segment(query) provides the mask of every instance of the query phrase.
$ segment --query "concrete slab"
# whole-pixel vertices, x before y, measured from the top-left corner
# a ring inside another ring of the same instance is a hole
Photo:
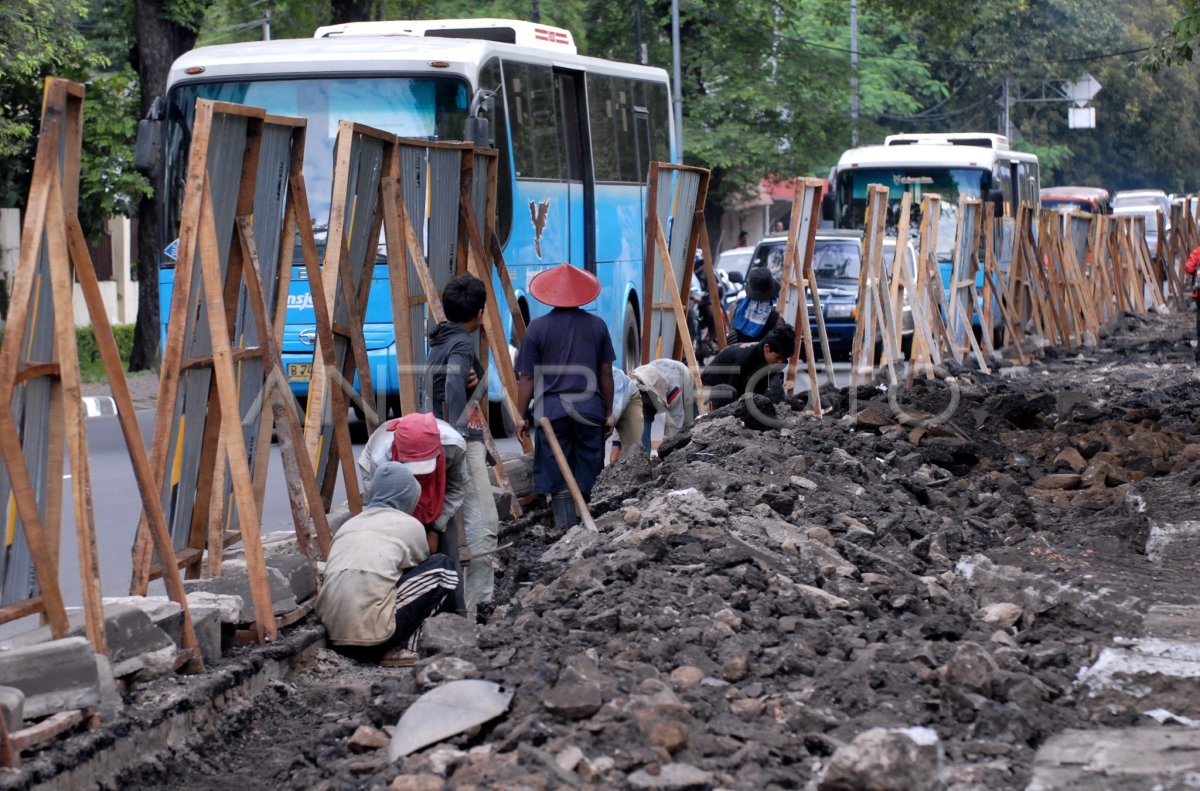
[[[1144,713],[1160,707],[1173,713],[1193,717],[1200,716],[1200,643],[1148,637],[1134,640],[1120,640],[1117,645],[1103,649],[1095,662],[1091,666],[1080,671],[1078,682],[1089,703],[1109,708],[1126,709]]]
[[[311,561],[301,553],[271,555],[266,558],[266,564],[269,569],[277,570],[284,575],[288,583],[295,601],[301,603],[315,595],[317,590],[317,579],[315,570]]]
[[[1158,788],[1200,788],[1200,729],[1149,726],[1096,731],[1069,730],[1050,738],[1037,752],[1032,777],[1026,791],[1079,791],[1103,788],[1112,791]]]
[[[124,597],[106,597],[102,600],[105,605],[116,604],[135,607],[145,613],[153,624],[165,632],[177,646],[181,644],[182,624],[183,620],[182,607],[165,596],[126,596]]]
[[[0,685],[18,688],[25,696],[24,717],[32,719],[47,716],[57,712],[99,705],[101,698],[97,665],[91,643],[83,637],[70,637],[0,651]]]
[[[19,730],[23,728],[25,695],[19,688],[7,686],[0,686],[0,713],[6,728],[9,733]]]
[[[248,575],[244,561],[228,561],[223,564],[222,576],[183,581],[190,600],[193,592],[202,592],[240,596],[242,603],[242,608],[239,617],[240,623],[251,623],[254,619],[253,603]],[[284,573],[277,569],[267,567],[267,574],[272,604],[273,614],[278,615],[289,612],[298,606],[290,584]]]
[[[193,606],[189,604],[189,608],[192,618],[194,630],[203,660],[207,664],[220,658],[222,654],[222,613],[220,608],[215,606]]]
[[[216,609],[220,623],[235,626],[243,622],[241,616],[244,605],[242,596],[233,594],[224,594],[198,590],[187,592],[188,608],[194,611],[199,608],[211,608]]]
[[[129,604],[111,602],[104,604],[105,632],[113,672],[118,678],[144,671],[143,677],[159,675],[173,671],[176,645],[166,633],[154,625],[149,616],[138,607]],[[0,643],[0,651],[33,646],[53,640],[48,626],[43,626],[14,636]],[[80,608],[67,608],[70,637],[83,637],[86,631],[84,614]],[[167,602],[178,611],[178,605]],[[167,607],[162,612],[170,612]]]

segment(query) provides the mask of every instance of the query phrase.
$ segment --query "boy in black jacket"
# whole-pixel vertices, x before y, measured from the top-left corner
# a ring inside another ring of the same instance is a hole
[[[443,290],[442,301],[447,321],[439,324],[429,336],[429,358],[427,376],[430,383],[434,414],[452,425],[466,439],[466,458],[470,479],[462,510],[464,531],[469,551],[474,556],[493,551],[497,544],[499,518],[493,497],[487,468],[481,407],[473,392],[486,373],[476,351],[475,333],[482,324],[487,295],[485,284],[473,276],[465,275],[451,279]],[[494,574],[491,554],[469,561],[463,575],[468,618],[475,620],[480,604],[488,604],[493,600]]]
[[[702,383],[707,392],[707,399],[715,409],[734,402],[749,392],[771,396],[773,401],[781,400],[783,392],[774,393],[770,391],[771,368],[787,361],[795,349],[795,333],[791,326],[780,320],[771,331],[758,343],[744,343],[728,346],[714,357],[701,373]]]

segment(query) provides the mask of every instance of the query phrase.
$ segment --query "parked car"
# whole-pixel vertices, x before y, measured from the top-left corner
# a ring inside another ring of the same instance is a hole
[[[1040,191],[1040,200],[1042,207],[1056,209],[1065,213],[1074,212],[1087,212],[1093,214],[1106,214],[1111,212],[1109,192],[1101,188],[1080,186],[1043,187]]]
[[[1118,191],[1112,198],[1112,206],[1115,214],[1116,209],[1132,207],[1143,207],[1151,206],[1162,211],[1169,217],[1170,211],[1170,199],[1163,190],[1128,190],[1126,191]]]
[[[755,250],[753,246],[731,248],[719,254],[717,264],[717,268],[725,271],[731,281],[738,283],[744,282],[745,277]]]
[[[829,230],[819,229],[815,238],[812,260],[831,354],[836,359],[849,359],[856,329],[858,284],[862,266],[862,232],[853,230]],[[778,282],[781,278],[783,260],[787,242],[787,236],[772,236],[760,240],[750,266],[766,266]],[[906,295],[900,318],[902,341],[906,348],[911,341],[913,323]],[[884,241],[884,262],[889,272],[894,258],[895,238]],[[810,329],[815,344],[819,343],[818,328],[812,305],[809,300]],[[910,241],[906,258],[910,273],[915,273],[916,252]],[[791,323],[795,317],[785,315],[785,320]]]
[[[1118,207],[1113,212],[1113,217],[1141,217],[1145,224],[1145,239],[1151,255],[1156,255],[1158,248],[1158,207],[1153,205],[1127,205]],[[1170,229],[1169,212],[1164,214],[1164,226],[1168,233]]]

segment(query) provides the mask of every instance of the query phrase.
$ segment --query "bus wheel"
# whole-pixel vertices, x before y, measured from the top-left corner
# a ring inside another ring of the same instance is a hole
[[[623,356],[624,369],[628,372],[641,365],[641,347],[640,328],[633,302],[628,302],[626,306],[623,336],[624,341]]]

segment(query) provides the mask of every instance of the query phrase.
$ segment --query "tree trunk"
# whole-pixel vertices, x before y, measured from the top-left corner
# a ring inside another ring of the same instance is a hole
[[[169,68],[176,58],[193,48],[207,2],[193,3],[191,7],[196,15],[191,25],[181,25],[164,17],[163,0],[135,0],[136,38],[135,63],[141,88],[141,113],[145,117],[156,98],[164,94]],[[158,190],[162,188],[161,174],[155,174],[152,185],[156,194],[141,200],[138,209],[137,264],[139,305],[130,364],[131,372],[156,368],[159,360],[160,310],[158,299],[159,259],[165,242],[161,238]]]
[[[374,8],[374,0],[331,0],[332,22],[335,24],[351,22],[371,21]]]

